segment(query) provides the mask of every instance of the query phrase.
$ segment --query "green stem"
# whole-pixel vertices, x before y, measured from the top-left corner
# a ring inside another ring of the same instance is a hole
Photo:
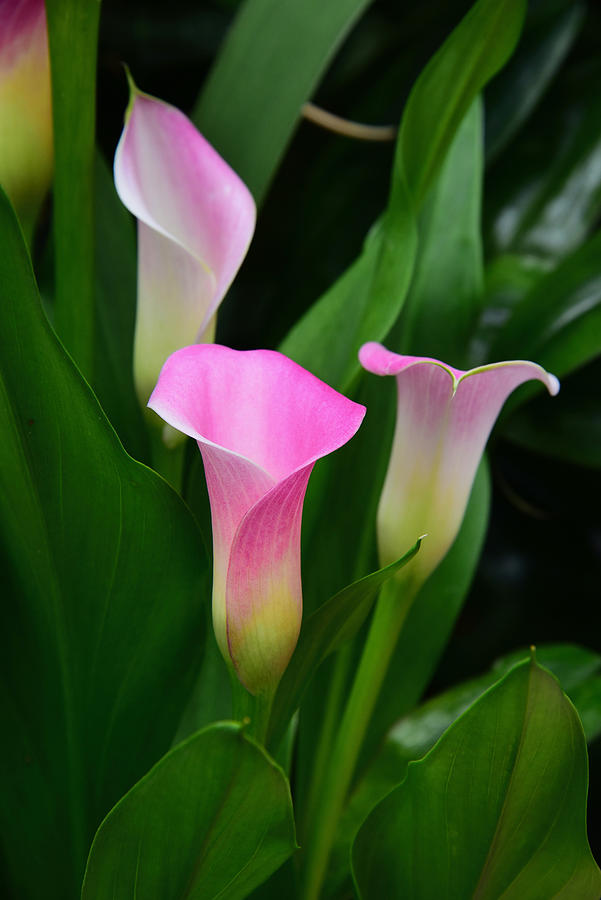
[[[230,674],[232,689],[232,706],[233,718],[238,721],[248,720],[248,733],[264,746],[275,692],[277,684],[272,690],[268,690],[256,695],[250,694],[239,681],[233,667],[228,666]]]
[[[415,593],[407,580],[399,581],[391,578],[383,587],[373,619],[357,673],[329,761],[314,819],[309,828],[302,896],[303,900],[318,900],[339,819],[355,768],[364,736],[396,645]],[[406,592],[399,596],[401,588]]]
[[[349,672],[353,655],[353,645],[350,641],[339,652],[336,656],[319,738],[311,769],[311,781],[307,799],[302,812],[299,831],[302,843],[313,819],[321,795],[324,778],[327,771],[327,765],[340,720],[345,694],[349,679]]]
[[[100,0],[46,0],[51,65],[55,161],[54,192],[54,229],[56,281],[55,318],[56,330],[85,377],[90,381],[93,374],[94,298],[94,163],[97,35],[100,9]]]

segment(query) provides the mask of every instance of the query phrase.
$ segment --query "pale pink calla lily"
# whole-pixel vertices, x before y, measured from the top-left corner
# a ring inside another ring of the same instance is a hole
[[[197,440],[203,458],[212,514],[214,553],[213,618],[216,637],[222,653],[247,689],[256,695],[276,686],[296,645],[301,621],[300,533],[303,501],[310,474],[316,461],[346,443],[358,430],[366,409],[346,398],[283,355],[269,350],[237,351],[218,345],[203,344],[185,348],[173,354],[165,364],[148,405],[170,425]]]
[[[132,94],[125,125],[115,156],[114,173],[116,187],[123,204],[138,218],[138,296],[134,350],[134,377],[140,402],[145,406],[165,360],[174,351],[193,342],[212,341],[214,334],[214,315],[245,257],[254,229],[256,213],[254,201],[246,186],[182,112],[170,105],[138,91],[132,83]]]
[[[31,232],[41,203],[50,185],[53,168],[53,139],[49,61],[45,7],[44,0],[0,0],[0,182],[14,205],[26,232]]]
[[[442,559],[455,539],[463,517],[473,481],[488,437],[506,399],[519,385],[533,379],[541,380],[553,396],[560,389],[558,380],[533,362],[509,361],[483,366],[465,372],[433,359],[398,355],[373,342],[364,345],[359,352],[360,362],[366,370],[378,375],[395,375],[397,380],[397,420],[390,461],[379,505],[377,521],[379,550],[382,563],[386,564],[397,558],[423,533],[429,534],[412,566],[412,575],[423,581]]]

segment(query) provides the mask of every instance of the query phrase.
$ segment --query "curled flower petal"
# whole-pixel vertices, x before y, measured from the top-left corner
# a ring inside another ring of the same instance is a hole
[[[389,466],[378,509],[378,541],[382,563],[392,562],[419,534],[428,533],[428,538],[412,568],[423,580],[438,564],[453,542],[461,523],[475,474],[488,437],[506,399],[522,383],[534,379],[542,381],[553,396],[559,389],[559,381],[538,365],[525,361],[508,361],[480,367],[464,372],[433,359],[398,355],[375,343],[367,343],[359,352],[360,362],[366,370],[378,375],[395,375],[397,380],[397,420]]]
[[[116,152],[114,170],[116,188],[123,203],[138,218],[138,301],[134,355],[134,374],[140,399],[146,403],[164,360],[176,349],[202,339],[245,256],[254,230],[256,212],[253,198],[244,184],[183,113],[170,105],[140,92],[132,86],[132,96],[124,130]]]
[[[50,76],[45,6],[43,0],[13,0],[0,4],[0,182],[14,205],[26,230],[32,229],[41,203],[50,185],[53,168],[53,141]]]
[[[214,550],[213,616],[216,637],[224,658],[232,663],[240,679],[253,694],[265,691],[278,682],[296,645],[301,620],[300,533],[303,502],[308,480],[315,461],[346,443],[358,429],[365,413],[364,407],[349,400],[281,354],[269,350],[235,351],[222,346],[205,344],[188,347],[173,354],[165,364],[148,405],[169,424],[197,440],[203,459],[212,513]]]

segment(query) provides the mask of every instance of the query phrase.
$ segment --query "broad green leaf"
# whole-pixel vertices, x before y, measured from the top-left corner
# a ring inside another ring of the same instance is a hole
[[[258,744],[244,734],[243,727],[235,723],[220,723],[204,729],[170,751],[111,811],[98,831],[91,848],[81,900],[179,900],[184,897],[194,900],[241,900],[269,876],[297,849],[289,785],[282,771]]]
[[[486,90],[486,156],[488,162],[499,154],[527,119],[559,69],[579,32],[584,20],[585,5],[577,0],[560,0],[559,4],[555,3],[530,4],[522,36],[515,53],[505,69]]]
[[[96,314],[95,349],[92,385],[107,415],[129,453],[139,460],[146,461],[149,453],[144,422],[133,384],[133,363],[132,356],[136,302],[136,252],[135,237],[130,216],[116,194],[111,174],[101,156],[97,154],[95,164],[95,228]]]
[[[456,718],[517,663],[530,658],[530,652],[525,649],[503,657],[485,674],[456,686],[422,704],[393,727],[384,745],[353,794],[342,817],[332,856],[329,885],[339,884],[349,877],[349,851],[357,832],[371,810],[394,788],[405,778],[408,764],[413,760],[421,758],[435,743]],[[536,651],[537,660],[552,672],[575,704],[589,742],[601,734],[601,678],[597,673],[601,665],[601,656],[575,644],[539,645]]]
[[[302,104],[309,99],[337,48],[354,23],[369,4],[371,0],[331,0],[326,4],[318,0],[247,0],[242,5],[206,82],[193,115],[195,123],[246,183],[259,203],[262,199],[299,121]]]
[[[535,360],[547,369],[560,377],[596,357],[601,349],[601,231],[555,269],[539,280],[515,307],[491,348],[492,359],[522,358]]]
[[[184,504],[160,477],[127,456],[96,400],[52,332],[41,309],[27,250],[5,195],[0,196],[0,414],[3,439],[0,454],[0,541],[5,603],[1,661],[2,722],[9,739],[2,742],[0,831],[5,879],[19,898],[62,900],[78,897],[89,843],[101,819],[115,802],[168,749],[200,662],[204,632],[202,574],[207,562],[196,526]]]
[[[293,328],[281,346],[282,351],[339,389],[348,389],[360,371],[356,353],[365,341],[383,339],[399,316],[410,281],[417,247],[416,215],[436,177],[462,120],[483,86],[506,61],[516,42],[524,15],[524,0],[479,0],[447,39],[422,72],[412,90],[403,113],[395,155],[389,203],[383,217],[372,230],[358,259]]]
[[[409,613],[372,717],[370,728],[365,741],[361,759],[362,766],[374,755],[391,726],[414,707],[426,688],[447,642],[472,580],[479,558],[487,527],[490,498],[490,488],[487,464],[484,458],[477,473],[464,519],[458,536],[446,557],[425,584],[415,599]]]
[[[488,172],[485,194],[485,236],[490,255],[505,253],[536,256],[554,263],[577,249],[597,222],[601,205],[601,64],[595,59],[564,74],[547,94],[544,102],[508,150]]]
[[[518,665],[464,714],[444,735],[424,759],[410,765],[405,781],[378,805],[363,825],[353,846],[353,872],[361,899],[410,896],[413,900],[469,900],[539,900],[543,897],[560,897],[564,900],[597,900],[601,889],[601,874],[590,852],[586,835],[587,760],[584,736],[578,716],[553,677],[533,661]]]
[[[404,759],[408,763],[423,756],[435,743],[448,726],[503,675],[507,673],[516,663],[526,660],[531,654],[525,649],[499,659],[487,673],[451,688],[443,693],[430,699],[396,724],[387,738],[395,747],[398,754],[398,768],[401,772],[400,760]],[[574,700],[573,692],[581,690],[598,673],[601,666],[601,656],[574,644],[540,645],[536,650],[537,661],[555,675],[566,693]],[[589,740],[597,736],[594,732],[586,735]],[[588,718],[590,705],[587,705],[586,714]]]
[[[482,151],[483,131],[481,100],[476,99],[459,128],[426,203],[420,220],[418,253],[412,282],[400,319],[400,352],[442,359],[460,368],[466,367],[466,347],[480,308],[484,281],[480,219],[483,155]]]
[[[267,738],[268,745],[277,747],[290,718],[299,704],[302,694],[321,663],[327,656],[353,637],[358,632],[368,615],[382,585],[398,571],[412,560],[419,550],[421,543],[419,538],[415,545],[402,557],[392,564],[371,574],[348,586],[316,610],[303,624],[296,649],[278,687],[274,701]]]
[[[55,159],[54,196],[53,202],[56,282],[55,299],[55,319],[57,331],[85,377],[90,379],[93,365],[94,299],[94,156],[96,97],[96,67],[100,0],[47,0],[46,6],[51,67]]]

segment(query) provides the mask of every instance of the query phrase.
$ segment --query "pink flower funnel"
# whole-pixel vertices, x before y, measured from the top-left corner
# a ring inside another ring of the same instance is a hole
[[[316,460],[342,446],[358,431],[366,408],[351,401],[281,354],[270,350],[237,351],[218,345],[202,344],[181,349],[167,359],[148,405],[170,425],[197,440],[204,464],[212,515],[214,552],[213,619],[216,637],[225,661],[232,664],[241,682],[254,695],[274,688],[287,665],[296,644],[301,623],[302,601],[300,562],[300,533],[303,502],[308,480]]]
[[[560,390],[558,380],[533,362],[509,361],[484,366],[463,372],[434,359],[398,355],[373,342],[364,345],[359,352],[360,362],[366,370],[378,375],[395,375],[397,382],[397,419],[389,465],[379,505],[377,520],[379,552],[382,564],[390,563],[406,551],[418,535],[427,533],[428,537],[412,565],[412,575],[423,581],[441,561],[453,542],[461,524],[476,471],[488,437],[506,399],[519,385],[535,378],[543,382],[552,396]]]
[[[46,19],[44,0],[0,0],[0,183],[13,203],[26,233],[31,234],[41,204],[50,185],[53,169],[53,139],[50,74]]]
[[[214,315],[245,257],[254,230],[256,213],[254,201],[246,186],[182,112],[168,104],[142,93],[131,83],[131,98],[114,162],[115,185],[122,202],[138,218],[138,295],[134,351],[134,377],[140,402],[145,406],[165,360],[174,351],[193,342],[212,341],[214,334]]]

